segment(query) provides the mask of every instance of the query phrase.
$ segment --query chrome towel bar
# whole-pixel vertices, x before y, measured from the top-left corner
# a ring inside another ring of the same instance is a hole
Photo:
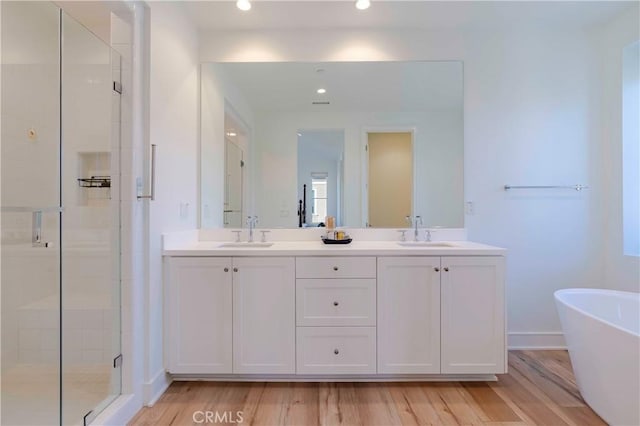
[[[504,189],[505,191],[513,189],[570,189],[580,191],[585,189],[589,189],[589,186],[585,185],[578,184],[576,185],[571,185],[549,186],[522,186],[504,185]]]

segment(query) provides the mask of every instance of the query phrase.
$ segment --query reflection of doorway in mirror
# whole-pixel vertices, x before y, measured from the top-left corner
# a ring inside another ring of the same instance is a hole
[[[413,146],[411,132],[369,132],[367,136],[368,170],[368,181],[367,185],[368,201],[368,214],[367,227],[386,228],[394,227],[403,228],[407,226],[406,216],[412,215],[413,173]]]
[[[251,134],[250,129],[243,117],[229,104],[225,102],[224,119],[224,162],[223,209],[222,222],[224,228],[242,228],[244,224],[243,218],[247,216],[248,197],[247,190],[251,191],[248,185],[247,165],[248,157],[250,152]]]
[[[312,224],[320,224],[321,222],[325,222],[325,219],[328,215],[327,205],[328,199],[328,194],[327,181],[328,173],[324,173],[322,174],[312,174]]]
[[[301,205],[304,212],[300,226],[316,226],[325,222],[328,215],[334,217],[337,226],[342,226],[343,218],[343,199],[344,185],[343,181],[344,169],[344,155],[345,139],[344,130],[322,129],[318,130],[298,130],[297,158],[298,178],[298,195],[295,206]],[[305,184],[307,190],[305,195]]]
[[[243,224],[242,218],[246,215],[244,210],[246,203],[245,195],[246,169],[245,164],[249,141],[249,132],[244,124],[242,119],[232,110],[225,108],[224,133],[225,146],[224,157],[224,196],[223,219],[223,227],[228,228],[242,228]]]
[[[244,154],[242,148],[227,137],[225,144],[225,183],[224,206],[224,228],[242,228],[242,223],[243,174],[244,160]]]

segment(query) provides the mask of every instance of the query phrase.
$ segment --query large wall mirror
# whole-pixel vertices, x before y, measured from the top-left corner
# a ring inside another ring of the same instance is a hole
[[[258,215],[260,228],[320,227],[327,216],[333,216],[340,227],[408,227],[406,216],[420,215],[425,226],[464,228],[463,172],[463,64],[458,61],[427,61],[419,62],[245,63],[211,63],[201,65],[201,194],[200,217],[202,227],[244,227],[247,215]]]

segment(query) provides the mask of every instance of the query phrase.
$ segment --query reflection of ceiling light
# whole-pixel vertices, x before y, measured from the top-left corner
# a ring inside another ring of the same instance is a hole
[[[236,5],[238,8],[239,9],[243,11],[247,11],[251,9],[251,4],[249,0],[237,0]],[[362,0],[358,0],[360,1]]]
[[[319,88],[317,91],[318,94],[324,94],[326,93],[326,89],[322,88]]]
[[[234,137],[238,135],[234,132],[227,132],[226,135],[230,137]]]
[[[370,0],[357,0],[356,3],[356,8],[360,10],[364,10],[369,8],[370,6]]]

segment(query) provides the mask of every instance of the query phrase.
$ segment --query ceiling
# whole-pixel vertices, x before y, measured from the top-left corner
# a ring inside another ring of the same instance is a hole
[[[462,109],[463,99],[463,74],[462,63],[457,61],[424,61],[420,62],[341,62],[319,63],[222,63],[218,65],[234,85],[239,88],[252,109],[259,111],[332,111],[400,112],[423,111],[434,109]],[[312,105],[313,101],[330,102],[330,105]],[[325,94],[316,94],[319,88],[327,89]]]
[[[186,8],[200,31],[221,30],[282,30],[305,29],[405,29],[434,30],[453,29],[460,30],[521,28],[525,27],[551,29],[583,28],[602,25],[633,6],[634,1],[425,1],[373,0],[370,8],[364,11],[356,10],[353,0],[325,0],[321,1],[301,0],[280,1],[252,0],[253,8],[246,13],[237,9],[234,0],[213,0],[209,1],[185,1]]]

